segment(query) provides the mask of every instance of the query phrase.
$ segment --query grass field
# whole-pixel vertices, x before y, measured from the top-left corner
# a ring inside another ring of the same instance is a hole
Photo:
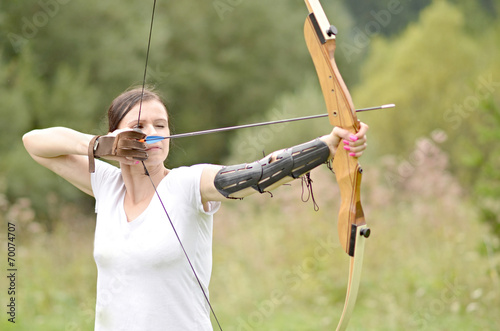
[[[499,280],[500,256],[492,250],[498,242],[478,220],[475,210],[453,178],[439,168],[424,165],[395,183],[388,183],[387,168],[365,169],[362,199],[367,221],[373,232],[367,242],[359,296],[348,330],[500,330],[500,284]],[[225,203],[215,219],[214,250],[214,265],[211,287],[211,301],[224,330],[334,330],[343,308],[348,272],[348,258],[338,243],[336,222],[340,196],[333,176],[324,169],[313,172],[314,193],[321,210],[314,212],[311,200],[302,204],[300,180],[277,190],[272,198],[268,194]],[[11,205],[2,201],[3,229],[9,221],[16,224],[16,262],[18,267],[16,282],[16,324],[8,322],[8,316],[4,311],[0,324],[1,330],[93,330],[96,271],[92,255],[94,215],[79,215],[70,207],[62,208],[58,215],[58,225],[50,235],[36,223],[28,202],[24,201]],[[6,312],[8,279],[1,277],[2,306]],[[7,247],[6,236],[2,236],[1,247]]]

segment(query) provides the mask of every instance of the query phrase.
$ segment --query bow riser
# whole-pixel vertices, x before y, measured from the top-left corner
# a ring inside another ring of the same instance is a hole
[[[311,13],[305,23],[304,31],[306,43],[314,63],[318,76],[329,116],[330,124],[345,129],[354,134],[358,132],[359,125],[352,99],[333,59],[336,44],[335,35],[329,36],[325,33],[329,27],[329,23],[325,18],[320,20],[316,17],[315,13]],[[341,205],[338,220],[338,230],[340,242],[343,248],[350,256],[354,256],[355,236],[351,236],[352,225],[366,225],[360,201],[361,169],[355,157],[349,156],[349,152],[345,150],[341,141],[333,162],[333,167],[341,193]],[[319,23],[323,21],[323,27]]]

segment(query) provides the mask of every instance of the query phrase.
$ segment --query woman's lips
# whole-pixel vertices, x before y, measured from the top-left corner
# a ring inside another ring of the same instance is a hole
[[[157,146],[152,146],[148,148],[147,147],[146,151],[159,150],[161,150],[161,147]]]

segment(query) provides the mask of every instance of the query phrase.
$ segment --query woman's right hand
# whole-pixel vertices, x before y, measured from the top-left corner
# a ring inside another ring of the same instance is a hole
[[[147,146],[143,139],[147,136],[143,132],[137,129],[118,129],[104,136],[99,136],[90,143],[94,143],[93,150],[94,156],[98,158],[104,158],[118,161],[127,164],[133,164],[138,160],[143,161],[147,159],[148,155],[146,151]]]

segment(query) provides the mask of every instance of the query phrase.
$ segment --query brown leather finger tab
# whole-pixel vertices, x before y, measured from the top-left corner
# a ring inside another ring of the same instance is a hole
[[[134,150],[119,149],[117,152],[117,156],[124,157],[129,157],[134,159],[143,161],[147,160],[148,156],[148,155],[146,151]]]
[[[115,151],[116,151],[115,147],[116,141],[115,137],[111,136],[100,136],[97,145],[94,150],[94,156],[97,158],[104,156],[111,156],[116,155]]]
[[[98,135],[92,138],[89,144],[88,149],[89,170],[89,173],[94,173],[95,171],[95,164],[94,153],[96,141],[98,140],[100,136]]]
[[[116,144],[116,155],[119,156],[132,157],[136,159],[144,161],[149,157],[146,151],[147,145],[143,142],[137,140],[127,139],[121,138]]]
[[[124,139],[137,140],[144,139],[147,135],[141,131],[137,129],[136,129],[129,131],[125,131],[118,134],[119,140]]]
[[[142,152],[144,153],[140,153],[132,158],[134,158],[134,159],[142,161],[146,161],[148,159],[148,155],[147,152]]]
[[[145,138],[146,136],[145,134],[140,131],[136,130],[130,130],[132,131],[127,131],[121,132],[117,135],[113,145],[113,150],[115,154],[113,155],[119,155],[118,150],[125,148],[129,148],[130,144],[132,144],[135,142],[142,143],[138,140]]]
[[[147,148],[146,144],[137,140],[124,139],[120,139],[117,143],[117,151],[121,149],[129,149],[142,150],[146,150]]]

